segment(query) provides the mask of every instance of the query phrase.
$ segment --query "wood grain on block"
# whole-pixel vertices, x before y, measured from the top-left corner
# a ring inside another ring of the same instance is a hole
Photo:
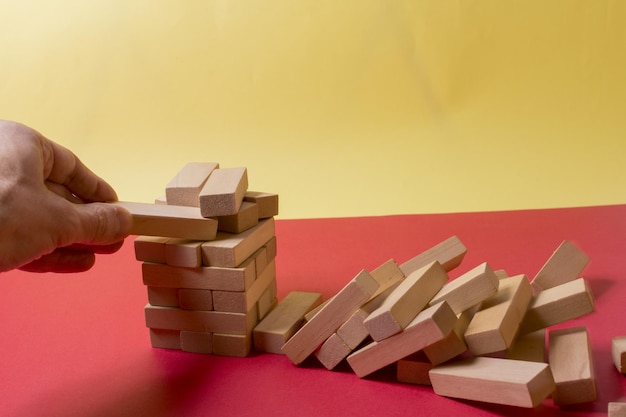
[[[217,232],[217,220],[205,218],[200,215],[198,208],[180,206],[151,204],[132,202],[114,202],[113,204],[124,208],[130,212],[132,216],[133,222],[130,232],[133,235],[140,235],[182,238],[205,241],[215,239]]]
[[[179,307],[178,288],[152,287],[148,285],[147,290],[148,300],[149,304],[156,306],[175,307]]]
[[[368,315],[367,311],[363,308],[360,308],[352,314],[339,328],[336,333],[351,350],[355,349],[364,341],[369,337],[369,330],[365,327],[364,322]]]
[[[394,259],[390,259],[370,272],[371,275],[380,285],[378,290],[374,293],[370,299],[377,298],[380,294],[397,285],[406,277]]]
[[[419,385],[424,385],[431,386],[429,372],[434,366],[422,352],[419,352],[402,359],[397,362],[397,367],[396,371],[397,379],[400,382]]]
[[[259,277],[266,268],[271,260],[275,258],[268,259],[267,252],[265,245],[258,250],[250,256],[255,260],[256,275]]]
[[[176,330],[156,329],[149,329],[149,334],[150,338],[151,346],[155,348],[161,348],[179,350],[181,349],[180,342],[180,331]]]
[[[626,417],[626,402],[609,402],[608,405],[608,417]]]
[[[400,268],[406,277],[416,270],[421,268],[435,261],[439,262],[447,272],[457,267],[463,259],[467,251],[466,247],[462,243],[456,236],[453,236],[405,262],[400,265]]]
[[[142,264],[142,269],[143,283],[148,286],[172,288],[182,288],[216,290],[229,291],[244,291],[250,287],[255,280],[256,276],[256,271],[254,259],[249,259],[238,267],[234,268],[210,267],[188,268],[179,268],[168,265],[148,263],[146,262]]]
[[[521,360],[535,362],[546,362],[546,351],[545,347],[546,341],[546,333],[544,328],[527,334],[521,334],[516,338],[515,342],[505,353],[505,358],[510,359]]]
[[[367,271],[363,270],[350,281],[314,316],[299,329],[283,346],[282,350],[295,365],[299,364],[309,356],[349,318],[351,314],[363,305],[379,287],[378,283]]]
[[[203,243],[202,248],[203,263],[208,266],[235,267],[239,265],[263,246],[275,236],[275,223],[273,218],[260,221],[258,225],[242,233],[236,234],[232,234],[219,232],[214,240]]]
[[[212,290],[182,288],[184,289],[178,289],[179,305],[181,309],[190,310],[196,310],[209,311],[213,310],[212,294]]]
[[[277,303],[277,285],[276,278],[274,278],[268,287],[261,296],[257,302],[257,313],[259,320],[263,319],[272,309],[276,307]]]
[[[200,191],[211,174],[214,170],[219,168],[219,164],[212,162],[192,162],[185,165],[166,186],[166,200],[168,204],[173,205],[199,207],[199,195]]]
[[[332,297],[328,299],[323,301],[323,302],[313,309],[305,314],[304,318],[305,322],[309,321],[332,299]]]
[[[252,349],[252,339],[250,334],[240,335],[213,333],[213,354],[222,356],[241,357],[247,357],[250,353]]]
[[[452,331],[457,318],[445,301],[426,309],[419,313],[409,325],[401,332],[378,342],[374,341],[355,351],[347,357],[347,361],[358,377],[364,377],[378,370],[441,340]]]
[[[244,195],[244,201],[252,202],[258,204],[258,215],[259,219],[262,219],[277,216],[279,213],[279,198],[278,194],[262,192],[251,191],[247,191]]]
[[[532,297],[532,290],[528,280],[525,275],[519,275],[500,280],[498,292],[494,295],[483,301],[471,321],[465,334],[465,340],[471,352],[475,355],[481,355],[504,351],[510,347],[518,333],[523,318]]]
[[[208,354],[213,354],[213,334],[208,332],[180,331],[180,340],[181,350],[186,352]]]
[[[326,369],[331,370],[335,368],[339,363],[349,355],[352,351],[336,333],[333,333],[314,353],[316,357],[319,361]]]
[[[561,244],[547,261],[530,283],[536,292],[548,289],[576,279],[580,277],[589,260],[588,256],[572,243],[566,240],[561,243]]]
[[[436,394],[443,396],[461,399],[531,408],[536,407],[551,394],[555,387],[554,379],[547,364],[506,359],[483,357],[477,357],[470,359],[448,363],[434,367],[429,373],[433,389]]]
[[[195,268],[201,266],[202,260],[200,248],[203,241],[174,238],[170,238],[165,245],[165,250],[166,264],[178,267],[186,267]]]
[[[595,311],[595,306],[592,294],[584,278],[579,278],[542,291],[538,293],[532,298],[520,329],[520,333],[528,333],[570,320],[591,313]]]
[[[496,293],[499,285],[499,280],[491,268],[487,263],[483,263],[468,272],[449,282],[434,296],[428,305],[433,305],[444,300],[446,300],[455,313],[459,314],[468,309],[478,304],[490,296]]]
[[[166,263],[165,252],[165,248],[166,242],[171,238],[151,236],[137,236],[134,241],[135,260],[156,263]]]
[[[254,281],[247,291],[242,292],[226,291],[213,291],[213,306],[216,311],[220,311],[240,313],[246,313],[255,307],[258,300],[276,277],[276,268],[275,261],[271,261],[260,276]]]
[[[207,311],[199,311],[185,310],[177,308],[156,306],[147,305],[144,310],[145,316],[146,327],[169,330],[209,332],[216,332],[234,334],[245,334],[252,330],[256,322],[257,317],[255,308],[247,314]]]
[[[611,346],[613,361],[616,368],[620,373],[626,373],[626,336],[620,336],[612,338]]]
[[[464,338],[464,334],[468,326],[473,314],[469,309],[458,315],[457,323],[456,321],[452,331],[442,340],[424,348],[423,351],[426,356],[433,365],[438,365],[456,357],[467,351],[467,346]]]
[[[253,203],[244,201],[236,214],[216,217],[218,224],[218,231],[232,233],[241,233],[253,227],[258,224],[259,218],[257,205]]]
[[[253,335],[255,350],[263,352],[283,354],[281,348],[294,333],[301,327],[304,322],[304,315],[317,306],[321,304],[322,298],[321,294],[308,292],[295,291],[290,293],[263,319],[258,324],[254,329]]]
[[[441,289],[448,279],[448,275],[439,262],[435,261],[413,272],[398,284],[377,309],[371,312],[364,322],[371,337],[376,341],[382,340],[402,331],[428,303],[433,296]]]
[[[575,327],[549,331],[549,341],[548,358],[556,386],[552,396],[554,403],[560,406],[596,401],[597,397],[596,380],[593,365],[593,359],[588,332],[585,327]]]
[[[203,217],[210,217],[230,215],[236,214],[239,210],[248,186],[247,168],[243,167],[237,167],[235,168],[222,168],[214,170],[209,177],[200,191],[199,196],[200,210]]]

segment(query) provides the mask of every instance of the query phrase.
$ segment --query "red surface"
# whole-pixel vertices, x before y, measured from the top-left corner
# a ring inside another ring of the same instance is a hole
[[[568,415],[587,416],[606,415],[607,402],[625,399],[626,378],[618,373],[611,362],[610,345],[612,337],[626,334],[626,313],[622,308],[626,295],[626,206],[507,212],[304,220],[283,220],[277,221],[279,298],[294,290],[321,291],[328,298],[363,268],[372,269],[392,257],[400,263],[454,234],[469,248],[463,264],[450,274],[455,277],[486,260],[495,269],[505,268],[509,274],[525,273],[532,278],[562,240],[569,239],[592,258],[584,273],[596,298],[596,312],[565,325],[587,325],[591,337],[599,394],[598,402],[559,411],[549,400],[533,410],[440,398],[429,388],[395,383],[393,368],[386,368],[363,380],[355,376],[346,365],[331,373],[311,359],[298,368],[283,355],[257,354],[244,359],[201,355],[151,348],[142,310],[148,300],[130,240],[118,254],[101,257],[92,271],[76,275],[38,275],[15,271],[0,275],[0,416],[83,416],[291,416],[444,415],[491,416]]]

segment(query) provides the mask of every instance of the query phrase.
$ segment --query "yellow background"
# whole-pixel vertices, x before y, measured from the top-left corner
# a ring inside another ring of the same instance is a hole
[[[164,186],[187,161],[217,161],[223,166],[247,166],[251,190],[279,193],[282,218],[325,217],[534,208],[626,203],[626,115],[626,2],[604,0],[531,1],[413,0],[274,0],[14,1],[0,0],[0,118],[22,121],[68,147],[116,188],[121,199],[150,202],[164,193]]]

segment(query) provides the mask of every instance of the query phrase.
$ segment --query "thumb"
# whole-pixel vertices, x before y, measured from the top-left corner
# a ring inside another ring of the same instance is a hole
[[[77,213],[81,229],[75,239],[76,243],[105,245],[117,242],[128,236],[131,230],[133,220],[131,215],[126,209],[112,204],[102,203],[90,203],[86,204],[74,204]]]

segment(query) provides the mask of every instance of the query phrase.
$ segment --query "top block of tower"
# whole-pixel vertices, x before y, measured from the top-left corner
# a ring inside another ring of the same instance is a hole
[[[167,204],[172,205],[199,207],[199,194],[202,188],[205,184],[210,175],[214,170],[219,168],[219,164],[212,162],[195,162],[186,164],[166,186],[166,198]]]
[[[207,217],[224,216],[236,214],[239,210],[248,186],[247,169],[243,167],[229,168],[215,169],[211,174],[200,191],[199,196],[199,201],[201,213],[203,217]]]

